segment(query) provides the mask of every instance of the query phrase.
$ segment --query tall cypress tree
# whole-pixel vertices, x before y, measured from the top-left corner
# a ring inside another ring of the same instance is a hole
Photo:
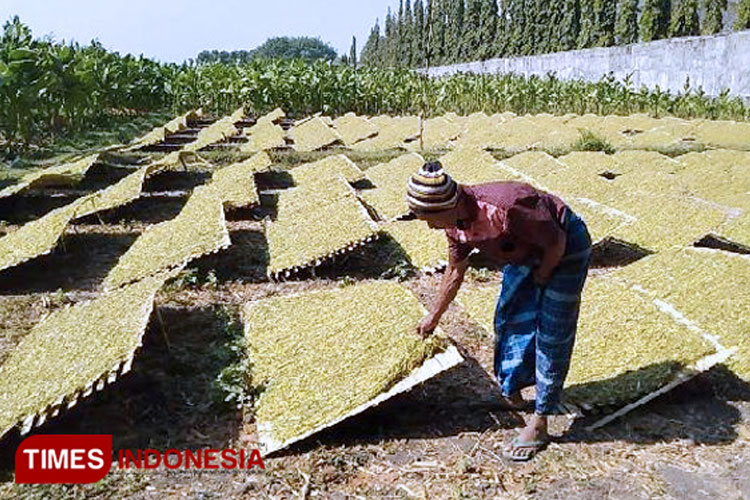
[[[395,20],[389,7],[385,22],[385,37],[382,44],[382,50],[381,65],[388,67],[392,67],[396,65],[395,49],[396,31],[397,29]]]
[[[465,9],[463,0],[444,0],[447,4],[447,18],[448,28],[446,32],[445,42],[446,50],[446,58],[452,63],[456,63],[461,60],[462,50],[462,41],[464,37],[464,13]]]
[[[381,38],[380,31],[379,20],[376,20],[375,26],[371,30],[370,34],[361,54],[361,64],[369,66],[381,66],[380,57],[380,50],[379,43]]]
[[[738,7],[738,16],[734,25],[734,29],[738,31],[748,29],[750,29],[750,0],[740,0]]]
[[[508,0],[501,0],[501,3],[499,11],[499,19],[498,17],[494,52],[496,56],[501,57],[508,55],[508,45],[510,30],[508,19]]]
[[[601,47],[606,47],[614,45],[614,38],[616,19],[616,1],[612,0],[594,0],[593,6],[595,22],[595,45]]]
[[[615,32],[617,44],[621,45],[637,43],[638,39],[638,0],[620,0]]]
[[[578,41],[578,48],[585,48],[593,46],[596,40],[595,35],[596,34],[595,29],[596,21],[594,5],[594,0],[580,0],[580,25]]]
[[[463,33],[462,41],[461,58],[464,61],[471,61],[477,59],[478,54],[480,31],[480,26],[481,0],[466,0],[466,4],[464,12]]]
[[[669,32],[669,36],[673,37],[690,36],[695,36],[700,34],[700,24],[698,12],[698,0],[677,0],[675,4],[672,12]]]
[[[549,25],[551,14],[550,10],[553,8],[547,0],[533,0],[533,11],[531,35],[532,37],[531,52],[535,54],[552,52],[549,36]]]
[[[399,5],[399,9],[394,25],[394,37],[392,43],[392,53],[394,61],[394,66],[401,67],[403,66],[404,56],[402,50],[402,37],[403,33],[404,7],[403,0],[400,0]]]
[[[640,31],[640,38],[645,42],[666,38],[669,31],[671,8],[671,0],[645,0],[639,25]]]
[[[406,0],[403,19],[402,17],[401,26],[400,49],[402,65],[406,67],[412,67],[414,62],[413,51],[413,18],[412,13],[411,0]]]
[[[727,0],[703,0],[703,4],[705,9],[705,14],[702,27],[702,33],[706,35],[712,35],[720,32],[723,28],[723,14],[727,7]]]
[[[511,34],[509,42],[510,50],[510,55],[516,56],[528,54],[529,46],[528,42],[527,9],[527,0],[510,0],[510,20]]]
[[[415,0],[414,7],[414,20],[412,32],[412,62],[414,67],[420,67],[424,65],[425,61],[425,43],[426,39],[425,32],[425,28],[424,9],[422,0]]]
[[[561,47],[561,38],[562,34],[560,31],[565,12],[565,2],[560,3],[562,4],[549,9],[548,17],[545,28],[545,33],[547,52],[557,52],[563,50]]]
[[[580,29],[580,19],[581,15],[580,8],[580,0],[564,0],[562,11],[562,17],[559,28],[559,50],[565,51],[574,49],[577,47]],[[556,29],[553,24],[552,29]]]
[[[480,7],[480,27],[478,41],[478,55],[480,59],[484,60],[494,56],[494,47],[497,34],[498,14],[498,9],[497,0],[482,0]]]
[[[357,58],[357,47],[356,36],[352,36],[352,44],[350,49],[349,58],[349,64],[353,66],[356,70],[358,61]]]

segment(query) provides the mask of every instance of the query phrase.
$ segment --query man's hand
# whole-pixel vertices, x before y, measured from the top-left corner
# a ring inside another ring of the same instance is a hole
[[[423,338],[423,339],[429,337],[434,331],[437,328],[440,318],[430,313],[423,318],[417,327],[417,334]]]

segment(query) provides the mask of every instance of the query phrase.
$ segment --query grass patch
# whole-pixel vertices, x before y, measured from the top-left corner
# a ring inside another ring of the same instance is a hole
[[[615,148],[605,139],[599,136],[593,132],[587,129],[579,129],[579,133],[580,137],[578,139],[572,146],[572,150],[577,151],[599,151],[608,154],[612,154],[615,152]]]

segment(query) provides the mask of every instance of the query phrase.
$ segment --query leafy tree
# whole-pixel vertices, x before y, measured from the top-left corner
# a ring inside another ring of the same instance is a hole
[[[727,8],[727,0],[703,0],[705,12],[702,28],[702,33],[706,35],[712,35],[720,32],[723,27],[723,13]]]
[[[601,47],[606,47],[614,45],[615,38],[616,10],[616,0],[594,0],[593,4],[595,23],[595,45]]]
[[[734,29],[739,31],[740,30],[750,29],[750,0],[740,0],[738,7],[738,16],[734,25]]]
[[[620,3],[615,32],[617,43],[622,45],[627,44],[632,44],[638,42],[638,0],[620,0]]]
[[[564,0],[562,12],[562,16],[559,27],[559,50],[571,50],[577,47],[578,40],[580,29],[581,12],[580,7],[580,0]],[[552,28],[555,28],[553,24]]]
[[[297,59],[314,60],[321,59],[331,61],[335,59],[337,55],[335,49],[318,38],[306,37],[275,37],[269,39],[263,44],[252,51],[252,58],[256,59]]]
[[[698,12],[698,0],[677,0],[674,6],[671,18],[669,34],[671,37],[692,36],[696,36],[700,34],[700,24]]]

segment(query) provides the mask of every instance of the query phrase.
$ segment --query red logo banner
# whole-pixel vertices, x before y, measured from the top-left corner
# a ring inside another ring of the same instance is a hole
[[[98,482],[106,476],[112,466],[112,435],[34,435],[25,439],[18,447],[15,454],[15,482],[21,484],[77,484]]]

